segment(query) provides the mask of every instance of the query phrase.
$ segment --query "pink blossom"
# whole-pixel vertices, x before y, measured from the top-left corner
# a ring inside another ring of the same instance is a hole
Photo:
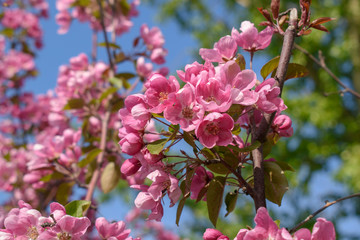
[[[124,126],[129,127],[135,130],[143,130],[146,125],[150,119],[151,115],[148,104],[146,101],[146,97],[144,95],[140,94],[129,95],[125,100],[125,108],[119,110],[119,114],[121,119]]]
[[[148,49],[148,50],[152,50],[156,48],[162,48],[162,47],[165,42],[164,38],[159,28],[155,27],[154,27],[150,29],[149,28],[146,24],[143,24],[141,27],[140,32],[141,36],[143,39]]]
[[[254,24],[248,21],[244,21],[241,24],[240,30],[243,32],[239,33],[234,27],[231,34],[232,36],[235,40],[238,46],[242,47],[245,50],[250,52],[254,52],[260,50],[261,50],[269,46],[273,33],[273,29],[269,26],[259,33],[258,32],[257,28],[254,27]]]
[[[231,93],[231,87],[225,87],[223,82],[219,79],[214,77],[212,78],[202,78],[198,83],[196,87],[196,97],[198,102],[204,107],[205,111],[225,112],[229,109],[232,104]]]
[[[194,175],[192,179],[190,188],[191,194],[190,198],[193,199],[198,199],[199,194],[206,184],[209,183],[214,176],[211,172],[207,171],[202,166],[198,166],[200,167],[197,167]],[[205,201],[206,199],[206,195],[204,195],[202,199]]]
[[[221,146],[226,146],[233,141],[231,130],[233,129],[234,123],[233,119],[227,114],[223,114],[214,112],[207,115],[197,127],[195,131],[196,136],[198,137],[201,144],[208,148],[212,148],[216,145]]]
[[[171,105],[165,108],[164,115],[165,119],[175,125],[180,124],[181,128],[185,131],[191,131],[195,129],[197,125],[202,119],[204,115],[204,110],[203,106],[198,103],[195,98],[195,88],[191,84],[187,84],[176,93],[176,101]]]
[[[270,78],[263,82],[255,88],[255,91],[259,94],[259,98],[256,104],[260,110],[261,110],[267,113],[277,112],[279,113],[287,108],[283,101],[283,99],[279,97],[280,92],[280,88],[275,86],[275,82],[276,80],[272,78]]]
[[[180,79],[185,82],[192,84],[195,88],[200,79],[204,78],[205,75],[207,77],[205,78],[213,77],[215,74],[215,70],[213,65],[209,62],[205,62],[205,64],[199,64],[199,63],[195,61],[195,62],[191,64],[187,64],[185,67],[185,72],[177,69],[177,73]]]
[[[125,229],[125,222],[121,221],[110,223],[104,218],[103,217],[99,217],[98,219],[97,217],[95,224],[96,228],[99,233],[99,234],[103,239],[107,239],[113,237],[117,239],[118,240],[125,240],[128,236],[131,230],[127,229]]]
[[[291,117],[289,117],[285,115],[277,115],[274,120],[272,126],[272,127],[276,133],[277,132],[281,137],[291,137],[293,134],[292,122],[290,118]]]
[[[233,104],[240,104],[245,106],[249,106],[256,103],[258,99],[258,93],[251,90],[255,85],[257,79],[255,73],[251,70],[246,69],[241,71],[240,67],[235,61],[231,60],[221,66],[220,72],[221,80],[229,87],[231,87],[231,96]]]
[[[155,170],[147,176],[147,178],[153,181],[153,182],[147,191],[152,196],[155,201],[160,201],[162,197],[163,191],[166,190],[171,201],[170,207],[174,206],[175,204],[179,199],[181,195],[181,191],[178,185],[178,179],[171,175],[159,170]]]
[[[168,51],[166,49],[162,48],[156,48],[154,49],[153,49],[150,55],[150,57],[151,61],[157,64],[164,64],[165,62],[165,57],[168,53]]]
[[[140,161],[138,159],[134,158],[130,158],[130,159],[125,160],[121,167],[121,172],[126,176],[130,176],[134,174],[140,169],[141,165]]]
[[[206,240],[229,240],[229,238],[221,233],[221,232],[215,229],[213,229],[207,228],[204,234],[203,235],[203,239]]]
[[[87,229],[91,224],[90,220],[86,217],[82,217],[78,218],[67,215],[64,215],[58,222],[57,220],[56,228],[58,228],[53,230],[57,232],[57,236],[67,237],[71,237],[71,239],[78,239],[86,233]]]
[[[275,222],[272,220],[266,209],[262,207],[257,210],[257,213],[254,220],[256,224],[255,228],[251,230],[245,229],[241,229],[238,233],[234,240],[268,240],[266,239],[283,240],[335,240],[335,232],[333,224],[323,218],[318,218],[313,228],[313,233],[311,234],[309,230],[305,229],[301,229],[296,232],[293,238],[291,235],[285,228],[279,229]]]
[[[168,106],[172,104],[175,100],[175,94],[180,88],[179,84],[174,76],[170,76],[168,80],[164,76],[155,73],[149,77],[146,84],[148,89],[145,93],[146,98],[147,97],[148,103],[152,108],[149,110],[154,113],[160,113]]]
[[[145,59],[144,57],[140,57],[137,59],[136,66],[136,70],[139,75],[140,76],[146,78],[150,75],[153,69],[153,65],[150,63],[145,63]]]
[[[122,152],[129,155],[134,155],[140,151],[143,146],[143,142],[141,137],[138,133],[134,132],[130,132],[119,141],[119,143],[121,147]]]
[[[237,50],[237,46],[235,41],[234,40],[231,36],[224,36],[226,37],[222,37],[219,41],[215,43],[213,49],[207,49],[201,48],[199,51],[200,56],[206,61],[213,62],[217,62],[222,63],[227,61],[231,59],[235,56]]]
[[[322,218],[318,218],[317,221],[314,226],[313,229],[311,240],[335,240],[336,235],[334,227],[332,223],[332,222],[325,220],[327,219]]]

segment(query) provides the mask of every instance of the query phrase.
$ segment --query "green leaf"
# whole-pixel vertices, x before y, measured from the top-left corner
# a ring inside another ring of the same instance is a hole
[[[255,149],[256,149],[261,146],[261,143],[259,141],[255,141],[254,143],[249,146],[243,148],[239,148],[233,145],[228,145],[227,147],[238,153],[243,152],[249,152]]]
[[[163,115],[158,114],[154,113],[152,113],[152,116],[156,118],[164,118]]]
[[[83,99],[79,98],[71,98],[73,99],[69,99],[67,103],[64,107],[63,110],[77,109],[81,109],[85,104],[85,101]]]
[[[198,202],[202,200],[207,192],[209,185],[210,184],[206,184],[200,191],[196,200],[196,202]]]
[[[207,206],[209,218],[213,225],[216,227],[217,220],[218,218],[222,203],[224,189],[226,178],[227,177],[217,176],[211,180],[209,186],[207,193]]]
[[[0,34],[5,36],[9,38],[12,38],[14,34],[14,29],[8,28],[4,28],[1,32],[0,30]]]
[[[99,99],[99,102],[101,102],[110,95],[115,94],[113,93],[117,92],[118,88],[114,87],[110,87],[104,91],[101,95]]]
[[[230,170],[223,165],[223,164],[219,162],[220,163],[212,163],[207,165],[206,167],[213,172],[219,174],[224,175],[230,173]]]
[[[247,69],[246,68],[246,61],[243,55],[241,54],[237,54],[236,58],[235,62],[236,60],[236,62],[239,66],[241,70]]]
[[[227,213],[225,214],[225,218],[226,217],[235,209],[238,195],[237,192],[231,192],[227,193],[227,194],[225,198],[226,209]]]
[[[108,193],[114,189],[117,185],[119,180],[120,180],[121,175],[119,166],[114,162],[109,162],[106,166],[102,173],[100,181],[101,187],[104,193]]]
[[[172,133],[170,137],[168,139],[169,141],[175,138],[180,128],[179,125],[171,125],[169,128],[169,132],[170,132]]]
[[[267,199],[272,202],[281,206],[281,204],[283,196],[288,189],[288,182],[284,174],[284,172],[279,166],[279,165],[274,162],[264,162],[264,167],[265,175],[264,173],[265,181],[265,194]]]
[[[213,152],[209,149],[207,148],[203,148],[200,152],[209,160],[216,159],[216,157]]]
[[[275,161],[277,162],[273,162],[275,163],[284,171],[290,171],[295,172],[295,170],[292,166],[287,163],[283,161]]]
[[[83,217],[83,213],[90,207],[91,203],[91,201],[79,200],[75,200],[65,205],[66,214],[78,218]]]
[[[40,181],[47,182],[51,181],[52,180],[56,180],[63,179],[64,177],[64,175],[58,172],[54,172],[48,175],[46,175],[40,179]]]
[[[124,14],[122,15],[128,16],[129,12],[130,12],[131,8],[130,4],[125,0],[121,0],[119,4],[120,4],[121,12]]]
[[[306,67],[302,65],[295,63],[289,63],[287,71],[285,78],[285,80],[286,80],[294,78],[298,78],[302,77],[307,76],[309,72],[308,71]]]
[[[156,154],[156,155],[160,153],[164,148],[166,144],[168,141],[168,139],[160,139],[158,140],[157,140],[148,144],[147,143],[147,148],[151,154]]]
[[[95,149],[91,150],[83,160],[78,163],[78,165],[81,169],[82,168],[86,166],[92,162],[98,155],[98,154],[103,150],[95,148],[97,149]]]
[[[267,76],[275,70],[278,66],[280,58],[280,56],[278,56],[272,59],[264,65],[261,69],[260,73],[264,80],[265,80]]]
[[[242,112],[244,108],[244,106],[237,104],[233,104],[229,109],[227,112],[233,119],[235,123],[238,120],[241,115]]]
[[[68,201],[68,199],[71,194],[73,185],[74,185],[74,182],[65,182],[60,184],[57,190],[55,198],[57,202],[58,202],[63,205],[65,205]]]
[[[180,218],[183,210],[183,208],[184,206],[187,198],[183,197],[179,202],[177,209],[176,216],[176,223],[178,227],[179,225]]]
[[[125,79],[126,80],[130,79],[136,76],[135,74],[129,72],[125,72],[123,73],[119,73],[114,76],[116,77],[123,80]]]
[[[108,43],[110,48],[119,49],[120,49],[122,48],[118,45],[114,43]],[[107,47],[107,46],[106,42],[100,42],[102,43],[98,43],[98,46],[103,47]]]
[[[293,63],[289,63],[287,71],[285,78],[285,80],[291,79],[292,78],[296,78],[303,77],[308,75],[308,71],[305,66],[303,66],[299,64]],[[276,71],[275,70],[272,74],[272,77],[274,77],[276,73]]]
[[[114,77],[110,78],[109,77],[109,82],[111,83],[116,87],[118,88],[116,89],[121,89],[123,86],[123,81],[121,79]]]
[[[187,143],[191,146],[193,147],[193,151],[196,152],[197,152],[197,148],[195,143],[194,140],[194,139],[191,134],[185,131],[183,133],[183,137],[186,143]]]

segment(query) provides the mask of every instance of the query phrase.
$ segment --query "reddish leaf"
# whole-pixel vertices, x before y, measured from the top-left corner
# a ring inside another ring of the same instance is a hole
[[[311,29],[307,29],[306,31],[301,32],[300,36],[301,35],[308,35],[313,31]]]
[[[271,8],[274,20],[275,19],[279,18],[278,17],[279,10],[280,4],[280,0],[272,0],[271,3]]]
[[[311,27],[321,31],[328,32],[329,32],[327,28],[321,25],[316,25]]]
[[[323,17],[319,18],[315,20],[310,23],[309,27],[313,27],[313,26],[322,24],[330,21],[335,20],[335,18],[326,17]]]
[[[270,22],[272,22],[272,19],[269,12],[265,9],[261,8],[258,8],[258,9],[263,16]]]

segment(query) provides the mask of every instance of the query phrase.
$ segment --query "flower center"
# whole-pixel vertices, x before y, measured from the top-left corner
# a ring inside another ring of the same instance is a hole
[[[39,237],[39,234],[36,227],[35,226],[31,226],[33,227],[28,228],[27,232],[27,236],[28,236],[30,240],[34,240],[37,239],[38,235]]]
[[[212,101],[216,102],[216,100],[214,96],[210,96],[206,98],[207,103],[208,102]]]
[[[71,240],[72,239],[70,234],[65,232],[60,232],[62,233],[58,233],[57,236],[59,240]]]
[[[193,117],[193,110],[188,106],[186,106],[186,107],[182,109],[182,114],[184,118],[188,119],[192,119]]]
[[[168,93],[166,92],[160,92],[159,95],[159,101],[163,102],[164,101],[168,99]]]
[[[219,129],[216,123],[211,123],[206,126],[206,130],[209,134],[213,135],[217,135],[219,131]]]

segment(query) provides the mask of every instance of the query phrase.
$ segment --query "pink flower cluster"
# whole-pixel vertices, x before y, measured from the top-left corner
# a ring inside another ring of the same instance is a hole
[[[9,240],[16,239],[39,239],[37,240],[46,239],[80,239],[86,232],[91,223],[89,219],[85,217],[78,218],[67,215],[64,207],[57,203],[50,204],[50,217],[43,217],[41,213],[23,201],[19,201],[19,208],[14,208],[9,212],[4,220],[4,225],[5,229],[0,229],[0,238]]]
[[[147,144],[159,139],[161,134],[157,133],[153,130],[151,118],[155,114],[164,118],[173,125],[180,125],[180,129],[189,133],[205,147],[210,148],[217,146],[237,145],[244,148],[244,144],[239,136],[233,135],[232,131],[237,124],[246,129],[249,123],[251,115],[260,120],[264,113],[276,112],[276,119],[272,128],[273,132],[282,136],[291,136],[292,132],[291,121],[287,116],[279,114],[287,108],[279,96],[280,89],[272,77],[258,85],[256,74],[250,69],[241,69],[236,60],[236,54],[239,46],[243,47],[237,40],[242,39],[248,43],[252,40],[256,43],[264,41],[264,34],[259,35],[251,27],[242,30],[248,34],[241,34],[235,38],[231,36],[226,36],[222,38],[215,44],[213,49],[200,49],[200,54],[205,61],[204,65],[197,62],[186,66],[184,71],[177,71],[179,78],[185,83],[182,89],[174,75],[167,78],[158,73],[150,74],[145,83],[146,90],[144,94],[136,94],[128,96],[124,103],[125,107],[119,111],[123,126],[119,131],[120,144],[122,152],[133,157],[123,163],[121,170],[130,182],[137,183],[132,186],[142,191],[135,201],[137,207],[153,211],[148,219],[160,220],[163,210],[160,201],[162,194],[166,191],[170,198],[172,206],[180,196],[176,178],[172,176],[161,160],[165,157],[161,154],[151,154],[147,148]],[[162,35],[157,28],[149,29],[146,25],[142,25],[142,36],[146,45],[149,50],[159,48],[163,43]],[[204,168],[198,167],[193,179],[195,183],[191,185],[192,198],[196,198],[203,187],[213,177],[211,173],[207,173]],[[231,107],[235,105],[242,109],[241,117],[236,118],[232,116]],[[149,186],[141,185],[146,177],[154,182]],[[273,31],[266,31],[266,41],[270,41]],[[267,44],[256,47],[259,49]],[[211,62],[217,62],[216,66]]]
[[[56,7],[59,12],[56,16],[56,21],[60,27],[58,31],[59,34],[65,34],[68,30],[71,24],[72,19],[77,19],[81,22],[90,22],[91,28],[97,31],[101,31],[101,25],[96,15],[100,10],[96,0],[89,1],[89,5],[80,4],[76,4],[76,0],[56,0]],[[104,16],[104,20],[107,31],[114,31],[116,35],[120,35],[129,30],[133,25],[130,19],[138,15],[136,8],[140,3],[140,0],[135,0],[129,5],[129,9],[120,9],[111,7],[108,5],[103,6],[104,10],[103,12]],[[124,4],[128,4],[125,1]],[[116,11],[113,9],[117,9]]]
[[[1,24],[6,28],[14,30],[18,30],[19,29],[24,30],[27,36],[34,39],[35,41],[35,45],[38,49],[42,47],[42,33],[43,35],[41,28],[40,29],[39,19],[35,14],[28,12],[22,9],[12,8],[13,9],[8,9],[4,11],[4,15],[1,19]],[[44,9],[46,12],[47,6]]]
[[[85,239],[89,239],[89,230],[92,222],[86,217],[74,217],[67,214],[65,208],[61,204],[54,202],[50,204],[50,217],[44,217],[38,210],[34,209],[28,204],[22,201],[18,201],[19,208],[14,208],[5,216],[3,221],[5,229],[0,229],[0,239],[13,240],[25,240],[29,239],[38,240],[55,240],[72,239],[76,240]],[[115,240],[133,240],[133,238],[129,236],[131,230],[126,228],[125,223],[122,221],[109,223],[104,217],[96,218],[95,225],[101,239]]]
[[[332,223],[323,218],[318,218],[313,228],[312,234],[309,229],[301,229],[297,231],[292,235],[284,228],[279,229],[277,225],[271,218],[268,213],[266,208],[261,207],[258,210],[254,220],[256,224],[255,228],[251,230],[247,229],[241,229],[238,233],[234,240],[265,240],[269,239],[280,240],[335,240],[336,236],[334,227]],[[207,229],[204,234],[203,237],[204,240],[229,240],[229,237],[225,236],[219,231],[215,229]]]

